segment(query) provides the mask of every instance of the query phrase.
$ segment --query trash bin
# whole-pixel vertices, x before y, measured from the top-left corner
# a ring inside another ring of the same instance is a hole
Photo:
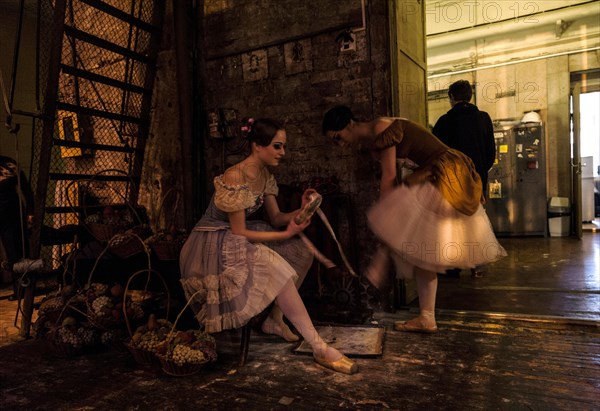
[[[571,211],[569,199],[564,197],[550,197],[548,204],[548,227],[550,236],[553,237],[569,236],[571,223]]]

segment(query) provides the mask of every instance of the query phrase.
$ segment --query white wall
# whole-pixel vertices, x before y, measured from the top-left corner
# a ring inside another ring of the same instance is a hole
[[[520,119],[526,111],[538,110],[547,128],[548,196],[571,196],[569,99],[572,73],[600,68],[600,1],[431,1],[426,2],[428,37],[428,89],[430,93],[438,91],[438,99],[430,99],[428,106],[429,123],[433,124],[450,108],[444,92],[451,83],[459,79],[466,79],[476,85],[475,103],[482,109],[489,112],[493,120]]]

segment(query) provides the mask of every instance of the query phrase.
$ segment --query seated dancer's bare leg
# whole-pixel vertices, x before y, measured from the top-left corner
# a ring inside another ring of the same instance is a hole
[[[414,269],[420,311],[419,316],[406,322],[396,322],[394,328],[399,331],[415,332],[432,333],[437,331],[437,327],[435,317],[435,306],[438,282],[437,273],[416,267]]]
[[[264,333],[277,335],[289,342],[294,342],[299,340],[299,337],[292,331],[290,329],[283,318],[283,313],[277,304],[275,303],[267,319],[263,323],[261,328]],[[307,270],[297,276],[295,283],[296,289],[299,289],[308,272]]]
[[[294,342],[299,340],[299,338],[296,334],[292,332],[288,326],[284,321],[283,317],[283,313],[277,303],[275,303],[267,319],[263,323],[261,327],[262,331],[267,334],[273,334],[277,335],[281,337],[285,340],[289,342]]]
[[[341,352],[325,343],[316,330],[293,282],[289,281],[277,297],[276,301],[284,315],[289,319],[308,344],[311,345],[315,359],[318,363],[334,370],[351,374],[358,370],[357,365],[352,361],[346,358]],[[325,365],[324,362],[329,364]]]

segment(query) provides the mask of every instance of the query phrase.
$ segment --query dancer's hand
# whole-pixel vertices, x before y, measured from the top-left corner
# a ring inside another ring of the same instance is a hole
[[[298,224],[294,221],[293,217],[288,224],[286,231],[289,235],[289,237],[292,237],[298,234],[304,230],[309,224],[310,226],[310,219],[305,220],[305,221],[300,224]]]

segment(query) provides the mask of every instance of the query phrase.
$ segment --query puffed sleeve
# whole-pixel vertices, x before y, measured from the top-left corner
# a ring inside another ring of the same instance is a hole
[[[272,195],[277,196],[279,191],[279,189],[276,181],[273,175],[271,174],[270,174],[267,180],[265,190],[265,195]]]
[[[374,146],[376,150],[382,150],[398,144],[403,140],[404,134],[404,129],[402,120],[394,120],[385,130],[375,137]]]
[[[233,212],[243,210],[252,207],[256,204],[256,196],[251,191],[247,185],[228,185],[223,182],[222,175],[214,178],[215,193],[215,197],[214,201],[217,208],[225,212]]]

